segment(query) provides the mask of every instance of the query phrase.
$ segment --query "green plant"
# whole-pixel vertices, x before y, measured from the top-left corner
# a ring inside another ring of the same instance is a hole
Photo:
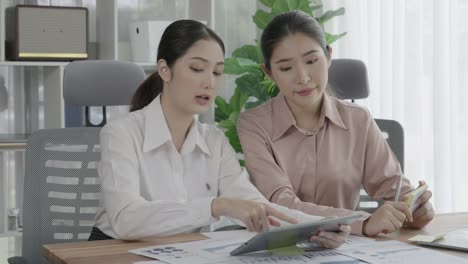
[[[277,95],[279,91],[275,84],[270,80],[266,76],[262,70],[263,59],[258,41],[256,45],[245,45],[237,49],[232,53],[232,57],[226,59],[225,64],[224,73],[240,76],[235,81],[236,87],[233,95],[228,102],[219,96],[215,100],[215,120],[221,128],[225,129],[225,134],[229,139],[230,143],[238,154],[243,152],[238,138],[236,125],[238,117],[241,111],[260,105]],[[313,16],[314,11],[321,9],[321,5],[312,5],[311,0],[260,0],[270,11],[257,10],[255,14],[252,18],[257,27],[262,31],[274,16],[292,10],[301,10]],[[345,14],[344,7],[339,9],[326,11],[321,16],[315,17],[322,25],[334,17]],[[344,36],[346,32],[335,35],[326,32],[326,43],[330,44]],[[243,166],[243,160],[240,161]]]

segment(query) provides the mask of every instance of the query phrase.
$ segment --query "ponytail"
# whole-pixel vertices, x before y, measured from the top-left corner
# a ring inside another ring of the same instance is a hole
[[[163,86],[163,82],[157,71],[145,79],[145,80],[138,88],[133,96],[131,101],[130,112],[139,110],[143,108],[149,104],[162,92]]]

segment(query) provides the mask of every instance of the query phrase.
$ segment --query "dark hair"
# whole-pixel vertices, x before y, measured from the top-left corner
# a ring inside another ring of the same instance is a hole
[[[157,61],[164,59],[169,67],[172,67],[176,60],[183,56],[194,43],[202,39],[209,40],[213,40],[217,42],[225,54],[225,49],[224,44],[220,37],[212,30],[202,23],[194,20],[179,20],[170,24],[163,33],[158,48]],[[157,71],[151,75],[141,84],[132,97],[130,111],[135,111],[143,108],[153,101],[162,91],[163,87],[163,81]]]
[[[324,32],[318,21],[308,14],[302,11],[294,10],[296,11],[291,11],[275,16],[266,26],[261,36],[261,48],[264,60],[265,66],[269,71],[271,68],[270,62],[273,51],[277,44],[289,35],[296,33],[302,33],[316,40],[322,48],[328,58],[329,54]]]

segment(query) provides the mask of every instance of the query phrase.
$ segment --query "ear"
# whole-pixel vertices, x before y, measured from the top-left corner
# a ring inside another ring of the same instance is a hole
[[[157,70],[159,75],[164,82],[169,82],[171,79],[171,72],[169,67],[164,59],[160,59],[157,64]]]
[[[327,60],[328,58],[328,66],[332,65],[331,64],[333,50],[332,47],[331,47],[327,45],[328,56]]]
[[[263,71],[268,78],[273,81],[274,81],[274,79],[271,73],[271,70],[268,69],[265,64],[262,64],[261,66]]]

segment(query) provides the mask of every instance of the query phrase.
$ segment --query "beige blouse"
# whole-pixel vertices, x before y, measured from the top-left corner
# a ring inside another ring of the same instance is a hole
[[[324,95],[321,116],[316,131],[304,131],[297,126],[295,119],[284,98],[281,94],[266,103],[241,114],[238,120],[238,132],[245,157],[246,166],[255,185],[270,201],[311,214],[325,216],[348,214],[358,206],[361,184],[371,197],[386,200],[394,200],[397,182],[402,172],[399,162],[391,150],[375,121],[367,110],[361,106]],[[408,179],[402,178],[400,202],[413,188]],[[352,233],[361,235],[362,221],[352,225]]]

